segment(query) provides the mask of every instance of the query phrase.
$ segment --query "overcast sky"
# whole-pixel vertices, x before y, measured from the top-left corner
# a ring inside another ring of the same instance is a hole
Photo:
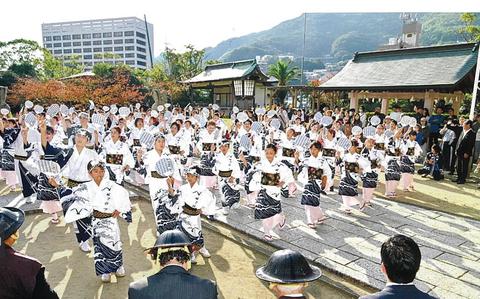
[[[128,0],[78,0],[74,1],[62,0],[4,0],[0,6],[0,41],[6,41],[17,38],[26,38],[41,42],[41,23],[82,20],[102,18],[133,16],[142,18],[145,13],[148,21],[154,25],[155,56],[159,54],[167,43],[171,48],[182,49],[185,44],[192,44],[198,48],[213,46],[226,39],[271,28],[281,22],[298,16],[305,12],[369,12],[390,11],[394,12],[409,11],[463,11],[480,12],[480,0],[457,0],[444,3],[438,0],[294,0],[244,0],[238,1],[220,0]]]

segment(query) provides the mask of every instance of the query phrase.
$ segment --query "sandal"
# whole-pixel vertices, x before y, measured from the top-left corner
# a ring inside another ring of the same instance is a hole
[[[326,219],[327,221],[328,217],[324,217],[322,218],[317,220],[317,224],[323,224]]]
[[[343,211],[348,215],[351,215],[352,213],[353,212],[349,209],[347,209]]]
[[[366,205],[367,204],[363,203],[359,206],[359,210],[362,211],[364,211],[366,207]]]
[[[281,230],[285,227],[286,223],[286,218],[284,218],[283,222],[279,224],[279,229],[281,229]]]
[[[273,237],[270,235],[264,235],[264,238],[265,240],[271,242],[269,241],[273,241]]]
[[[309,223],[307,224],[309,228],[316,229],[316,225],[313,223]]]
[[[53,219],[52,217],[51,222],[53,224],[57,224],[61,221],[57,218],[58,219]]]

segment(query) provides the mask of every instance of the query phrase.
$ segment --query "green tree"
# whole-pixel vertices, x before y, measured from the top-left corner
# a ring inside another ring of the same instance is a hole
[[[69,60],[62,60],[53,56],[47,49],[43,49],[43,56],[42,67],[41,78],[45,80],[52,79],[58,79],[70,76],[76,74],[83,72],[83,67],[79,61],[79,56],[71,56]]]
[[[287,86],[290,81],[298,78],[299,76],[299,70],[297,67],[293,66],[291,61],[289,59],[288,61],[282,60],[278,60],[276,63],[271,65],[268,70],[268,75],[275,77],[278,81],[278,85],[281,86]]]
[[[10,71],[14,73],[19,77],[36,77],[37,75],[37,71],[35,66],[29,62],[24,62],[11,64],[7,71]]]
[[[299,76],[299,69],[292,65],[292,61],[278,60],[276,63],[271,65],[268,70],[268,75],[275,77],[278,81],[279,88],[276,92],[274,96],[280,100],[282,104],[287,94],[286,86],[288,85],[290,81],[297,79]]]
[[[8,69],[11,65],[16,64],[30,64],[36,67],[40,66],[41,62],[41,48],[37,42],[31,40],[21,39],[16,39],[11,41],[5,42],[0,42],[0,69]]]
[[[463,23],[464,27],[460,28],[459,32],[465,40],[465,41],[470,42],[479,42],[480,40],[480,26],[476,25],[476,23],[478,15],[474,13],[463,13],[460,17],[460,18]]]
[[[182,53],[176,52],[175,49],[166,48],[164,55],[164,65],[166,73],[170,80],[183,81],[195,76],[200,73],[203,69],[203,62],[205,51],[195,49],[193,45],[186,45],[186,51]]]

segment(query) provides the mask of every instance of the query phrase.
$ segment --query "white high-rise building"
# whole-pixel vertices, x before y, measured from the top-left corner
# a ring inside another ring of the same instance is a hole
[[[68,62],[73,57],[84,65],[86,71],[91,70],[96,63],[125,64],[137,68],[145,69],[151,67],[150,58],[150,50],[154,54],[153,33],[153,25],[148,22],[148,35],[144,20],[134,17],[127,17],[123,18],[116,18],[68,22],[50,23],[46,23],[42,24],[42,30],[43,44],[54,56]]]

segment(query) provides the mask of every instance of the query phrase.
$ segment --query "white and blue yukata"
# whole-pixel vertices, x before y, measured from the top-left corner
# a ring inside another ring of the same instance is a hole
[[[62,204],[65,214],[65,220],[67,223],[74,222],[87,217],[92,217],[91,225],[92,227],[92,236],[94,248],[94,262],[96,275],[115,273],[123,264],[123,259],[122,244],[120,236],[120,230],[117,219],[112,215],[116,211],[120,212],[120,217],[124,218],[127,222],[131,222],[131,205],[128,192],[123,187],[105,177],[98,186],[93,180],[82,184],[73,190],[66,189],[59,191],[62,195]]]

